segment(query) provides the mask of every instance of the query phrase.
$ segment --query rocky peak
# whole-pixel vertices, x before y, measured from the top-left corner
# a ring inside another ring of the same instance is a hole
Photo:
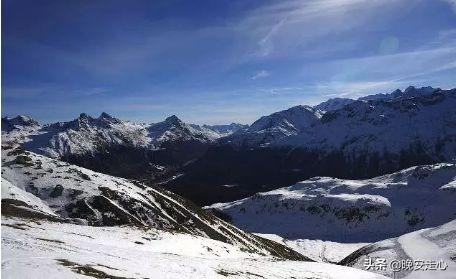
[[[98,118],[98,120],[104,123],[119,123],[122,122],[118,119],[105,112],[102,112]]]
[[[270,115],[261,117],[260,119],[256,121],[249,127],[249,131],[258,131],[272,128],[281,126],[286,129],[293,127],[292,130],[299,130],[304,127],[311,125],[312,123],[320,118],[319,112],[310,106],[298,105],[299,106],[292,107],[286,110],[277,112]]]
[[[22,127],[27,127],[38,126],[39,124],[37,121],[28,116],[23,115],[19,115],[13,118],[5,117],[2,118],[2,130],[8,132],[14,129],[16,129]]]
[[[346,105],[350,104],[355,101],[352,99],[346,98],[342,98],[338,97],[336,98],[332,98],[319,104],[315,106],[314,105],[314,109],[317,109],[323,112],[332,111],[337,110],[342,108]]]
[[[164,122],[170,125],[178,126],[182,126],[185,124],[175,115],[173,115],[166,118]]]
[[[84,113],[82,113],[79,115],[79,119],[87,119],[91,118],[88,114]]]
[[[99,119],[113,119],[113,117],[107,113],[106,112],[102,112],[99,117]]]

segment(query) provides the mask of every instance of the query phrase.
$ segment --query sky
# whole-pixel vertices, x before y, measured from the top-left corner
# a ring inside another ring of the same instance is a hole
[[[390,92],[397,88],[404,89],[410,85],[449,88],[456,87],[456,0],[286,0],[278,1],[256,0],[165,0],[146,1],[32,0],[2,0],[2,116],[28,115],[44,123],[75,119],[82,111],[95,116],[105,111],[118,118],[144,122],[157,122],[174,113],[186,122],[201,124],[251,123],[261,116],[299,104],[314,105],[329,98],[340,97],[356,98],[364,95]]]

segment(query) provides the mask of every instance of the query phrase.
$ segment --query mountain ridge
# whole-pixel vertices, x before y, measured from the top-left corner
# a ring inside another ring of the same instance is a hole
[[[227,203],[218,203],[205,208],[220,211],[225,215],[229,216],[234,224],[250,232],[276,234],[289,239],[303,238],[308,239],[317,239],[342,242],[371,242],[393,237],[423,228],[437,226],[452,220],[456,214],[454,206],[456,199],[456,164],[443,164],[417,166],[382,176],[364,180],[348,180],[325,177],[315,177],[290,186],[256,194],[247,198]]]
[[[2,215],[6,216],[44,219],[56,222],[73,223],[94,226],[119,226],[124,225],[140,227],[147,227],[184,233],[209,238],[238,246],[242,249],[254,253],[298,260],[306,260],[306,258],[292,250],[256,236],[248,234],[204,211],[190,202],[164,189],[150,187],[138,182],[99,173],[60,161],[19,149],[2,150]]]
[[[258,192],[288,185],[315,176],[329,176],[355,179],[373,177],[416,165],[448,162],[456,158],[456,89],[446,90],[428,87],[417,88],[410,87],[403,91],[397,90],[388,94],[376,95],[370,100],[354,100],[337,109],[324,111],[308,106],[297,106],[262,117],[248,127],[235,125],[213,127],[206,125],[187,124],[174,115],[161,122],[150,124],[138,124],[117,119],[104,112],[97,119],[82,113],[76,120],[39,126],[32,125],[2,133],[2,140],[7,143],[21,142],[25,149],[73,163],[97,171],[122,177],[138,179],[151,185],[158,183],[202,205],[239,199]]]

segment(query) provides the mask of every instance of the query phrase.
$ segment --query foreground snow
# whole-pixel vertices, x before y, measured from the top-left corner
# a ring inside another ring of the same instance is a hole
[[[271,257],[265,257],[244,252],[236,246],[201,237],[167,232],[153,229],[145,230],[128,227],[92,227],[81,225],[54,223],[46,221],[30,221],[14,218],[2,218],[2,278],[36,278],[37,274],[42,278],[138,278],[303,278],[385,278],[373,273],[331,264],[293,261],[280,261]]]

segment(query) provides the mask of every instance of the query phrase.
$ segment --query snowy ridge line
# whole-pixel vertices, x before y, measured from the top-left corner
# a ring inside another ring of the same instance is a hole
[[[228,224],[187,201],[167,191],[149,188],[142,184],[98,173],[30,152],[19,149],[2,150],[2,179],[9,180],[8,188],[2,190],[2,205],[8,199],[21,201],[31,208],[38,208],[43,205],[59,217],[59,221],[66,221],[82,223],[98,226],[134,225],[142,227],[151,227],[202,236],[209,238],[236,245],[253,253],[268,255],[280,258],[302,260],[309,260],[295,251],[279,244],[272,244],[267,240],[263,240],[233,228]],[[18,200],[17,194],[21,191],[34,198]],[[17,216],[22,216],[20,212],[15,212]]]
[[[224,232],[230,232],[231,240],[241,245],[248,247],[254,251],[259,247],[262,247],[258,252],[265,253],[272,253],[268,246],[263,243],[267,240],[259,238],[254,235],[248,234],[237,228],[218,218],[211,219],[211,222],[215,222],[216,226],[212,227],[207,224],[204,220],[199,217],[198,213],[194,212],[191,212],[184,206],[181,203],[169,196],[165,196],[164,194],[159,191],[155,189],[149,189],[149,191],[153,191],[164,198],[170,200],[177,205],[183,210],[187,212],[196,218],[208,227],[210,227],[214,230],[221,235],[225,235],[221,227],[226,231]],[[302,259],[311,260],[303,255]],[[290,252],[295,250],[290,249],[286,249]],[[202,210],[201,213],[208,214]],[[170,194],[172,193],[162,189]]]
[[[220,225],[221,226],[225,229],[230,231],[234,234],[233,235],[238,242],[248,246],[249,244],[245,242],[241,238],[236,235],[241,234],[258,244],[259,244],[257,240],[250,236],[245,234],[245,233],[238,229],[234,227],[219,219],[217,221],[219,222],[217,227],[215,227],[215,231],[216,231],[221,234],[223,234],[219,229]],[[177,205],[183,210],[194,216],[196,218],[203,223],[205,223],[205,221],[200,218],[195,212],[191,212],[187,209],[181,204],[177,201],[168,196],[166,196],[158,191],[154,189],[150,189],[149,191],[153,191],[157,194],[162,196],[164,198],[169,200],[173,202]],[[233,228],[236,231],[232,231]]]
[[[424,150],[430,157],[437,156],[427,145],[434,145],[444,138],[440,144],[444,144],[456,135],[451,123],[455,122],[454,116],[455,98],[456,89],[447,90],[410,87],[403,92],[396,92],[376,98],[365,98],[357,100],[329,100],[327,104],[323,103],[314,107],[298,106],[262,117],[251,125],[248,129],[240,131],[229,136],[221,141],[235,145],[255,147],[262,146],[294,146],[303,148],[324,150],[328,152],[334,150],[342,150],[348,154],[352,151],[360,152],[365,151],[382,153],[384,148],[389,152],[396,152],[409,147],[409,143],[417,139],[424,145]],[[385,145],[391,138],[395,138],[396,143],[390,142]],[[446,155],[440,152],[437,158]],[[337,102],[332,106],[331,102]]]
[[[60,122],[42,125],[27,116],[19,116],[15,118],[2,117],[2,142],[12,144],[25,143],[27,149],[54,158],[59,158],[71,155],[80,155],[89,154],[93,157],[101,149],[108,145],[150,149],[148,150],[160,149],[161,145],[168,142],[181,141],[192,141],[204,143],[210,143],[221,137],[226,136],[246,126],[237,124],[210,126],[206,125],[202,126],[184,123],[174,115],[167,118],[162,122],[150,124],[139,124],[115,118],[103,112],[97,119],[83,113],[76,119],[68,122]]]

